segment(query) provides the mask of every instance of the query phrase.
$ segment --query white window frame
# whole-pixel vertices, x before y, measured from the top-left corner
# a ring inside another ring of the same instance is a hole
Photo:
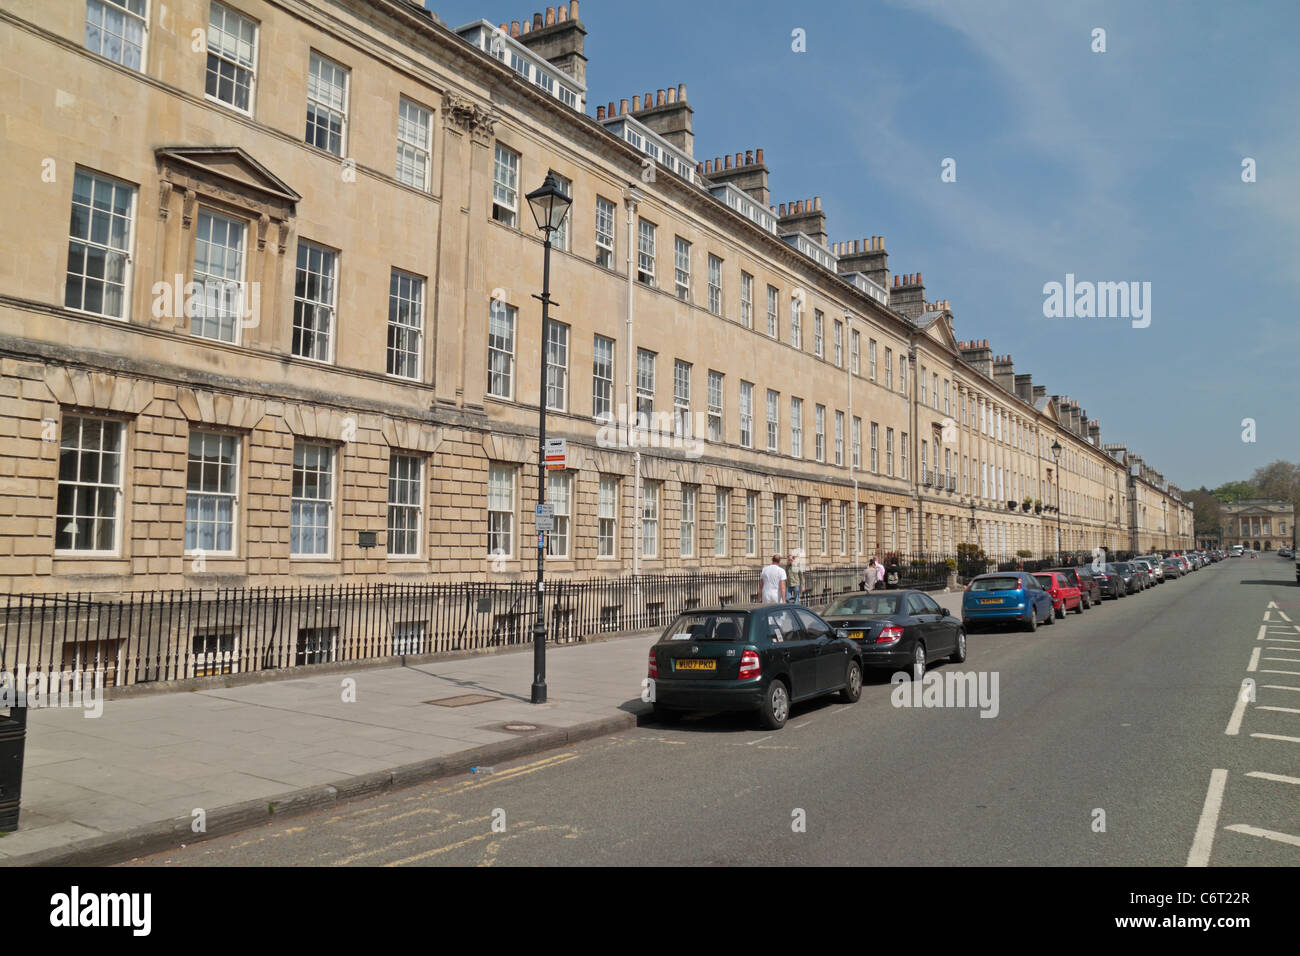
[[[674,435],[682,437],[691,437],[692,432],[691,409],[691,376],[693,367],[690,363],[679,360],[674,360],[674,397],[673,404],[674,426]]]
[[[774,339],[779,339],[779,290],[771,285],[767,285],[767,334]]]
[[[295,269],[292,354],[296,357],[326,364],[333,364],[337,338],[338,322],[337,305],[338,297],[339,255],[336,251],[300,238]],[[296,291],[301,283],[308,288],[308,294],[300,297]],[[313,347],[304,348],[307,333],[313,336]],[[298,281],[305,268],[308,279],[304,284]],[[324,356],[319,354],[322,350],[315,346],[324,338]],[[320,268],[313,267],[314,256],[319,256]],[[309,328],[305,320],[309,313],[314,321]],[[325,317],[325,331],[321,331],[319,319]],[[313,282],[317,290],[314,298],[310,291]]]
[[[91,416],[65,415],[61,423],[58,476],[56,487],[55,522],[55,554],[70,556],[114,556],[120,552],[124,517],[124,476],[127,460],[126,447],[126,423],[115,419]],[[100,498],[106,494],[112,501],[112,542],[109,548],[79,547],[75,523],[78,518],[90,519],[92,543],[99,538],[99,528],[104,519]],[[59,503],[64,498],[62,490],[67,487],[75,488],[72,513],[60,513]],[[85,459],[89,454],[98,458],[95,481],[83,480]],[[94,423],[99,427],[95,447],[88,447],[84,441],[86,423]],[[59,537],[67,526],[65,521],[73,522],[72,547],[58,548]],[[74,453],[72,477],[63,478],[65,454],[70,451]],[[116,450],[104,450],[103,436],[111,429],[116,435]],[[105,465],[113,465],[105,458],[116,457],[115,480],[104,481]],[[90,493],[92,504],[87,509],[78,508],[84,492]],[[69,434],[69,426],[75,426],[75,433]]]
[[[728,553],[729,507],[729,500],[730,494],[729,489],[717,487],[715,491],[715,505],[714,548],[716,557],[726,557]]]
[[[708,439],[712,442],[722,443],[725,439],[724,424],[724,398],[725,376],[714,370],[708,370]]]
[[[698,500],[698,486],[690,485],[682,485],[682,492],[680,535],[680,557],[685,558],[695,558],[696,514]]]
[[[708,307],[710,312],[715,315],[721,316],[723,311],[723,301],[722,270],[723,260],[709,253],[707,261],[708,267],[707,281],[708,285]]]
[[[546,535],[546,559],[567,560],[572,558],[572,549],[573,473],[568,471],[548,471],[546,500],[553,510],[553,530]]]
[[[661,482],[648,480],[643,483],[642,493],[641,540],[641,557],[649,559],[659,558],[659,526]]]
[[[190,431],[187,450],[186,512],[184,532],[185,554],[225,555],[232,556],[238,552],[239,504],[241,441],[238,435],[211,431]],[[228,526],[229,548],[201,547],[203,525],[212,525],[214,542],[219,535],[218,527]],[[191,487],[191,475],[197,465],[199,473],[199,488]],[[190,542],[192,524],[190,515],[192,501],[196,513],[192,547]],[[222,520],[219,515],[223,505],[229,509],[229,520]],[[204,518],[205,505],[213,515],[210,521]],[[197,459],[194,454],[196,439],[199,445]],[[224,453],[228,447],[231,451],[228,460]]]
[[[317,144],[318,134],[304,138],[307,144],[336,156],[343,157],[348,155],[348,110],[350,94],[350,69],[313,50],[310,53],[307,95],[307,122],[312,125],[312,107],[316,108],[318,118],[322,110],[330,119],[337,115],[339,122],[339,150]],[[337,77],[326,79],[324,73],[327,66],[342,76],[341,96],[338,95],[339,87],[335,81]],[[314,124],[316,131],[327,130],[317,119]],[[332,144],[333,131],[326,131],[326,140]],[[323,89],[321,84],[328,84],[328,89]],[[309,125],[309,134],[313,127]]]
[[[424,279],[395,268],[390,272],[390,282],[386,360],[386,373],[391,376],[416,381],[422,379],[424,324]]]
[[[432,112],[406,97],[400,97],[397,128],[395,178],[406,185],[424,192],[429,192],[431,188],[430,170],[432,153]]]
[[[207,64],[205,71],[205,98],[248,116],[254,115],[257,84],[257,61],[260,33],[259,22],[217,0],[210,0],[206,42]],[[212,64],[214,59],[234,72],[233,80],[217,70],[217,94],[208,92],[209,78],[213,75]],[[239,88],[238,81],[243,73],[247,73],[247,108],[241,107],[235,102],[234,90]],[[232,83],[232,100],[223,99],[220,94],[223,81]],[[247,42],[247,55],[245,56],[243,29],[246,25],[252,29],[252,40]],[[222,26],[215,25],[212,17],[219,9],[222,13]],[[229,30],[232,18],[237,32]],[[233,49],[224,39],[233,41]]]
[[[601,560],[617,559],[618,542],[619,477],[610,475],[601,475],[599,479],[597,525],[597,558]]]
[[[778,392],[768,389],[766,393],[766,412],[767,416],[766,427],[767,451],[779,453],[779,402],[780,396]]]
[[[749,490],[746,494],[745,505],[745,544],[747,557],[753,557],[757,555],[758,547],[757,522],[758,493]]]
[[[741,301],[740,305],[742,325],[746,328],[753,329],[753,276],[747,272],[741,271]]]
[[[337,490],[336,478],[338,454],[335,446],[314,442],[295,442],[291,489],[290,537],[290,557],[296,559],[330,559],[334,555]],[[304,532],[325,527],[325,545],[323,550],[301,550]],[[308,497],[305,493],[305,478],[310,474],[315,475],[318,486],[323,483],[328,485],[327,494]],[[312,508],[314,521],[308,525],[302,524],[300,506],[304,512],[308,506]],[[306,460],[308,450],[327,455],[325,467],[320,467],[319,453],[310,462]],[[322,512],[324,516],[324,523],[316,519]],[[295,551],[295,536],[299,545]]]
[[[638,219],[637,277],[637,281],[655,288],[655,259],[656,225],[644,219]]]
[[[824,358],[824,314],[819,310],[815,310],[814,319],[814,354],[819,358]]]
[[[753,399],[752,394],[753,384],[742,380],[740,384],[740,407],[739,411],[740,427],[740,446],[748,448],[753,448]]]
[[[515,466],[503,463],[489,462],[488,491],[486,506],[488,523],[488,535],[485,543],[488,557],[509,559],[515,556],[516,537],[514,533],[516,520],[516,479],[518,470]],[[495,537],[497,547],[493,547]]]
[[[816,404],[815,409],[815,431],[814,456],[816,461],[825,462],[826,445],[825,422],[825,415],[826,409],[824,405]]]
[[[148,0],[87,0],[84,21],[83,48],[128,69],[145,73],[147,66],[149,29]],[[128,44],[126,32],[107,34],[117,38],[123,55],[121,59],[117,59],[104,52],[102,40],[104,34],[105,12],[121,17],[123,27],[129,24],[137,25],[140,36],[139,53],[140,61],[137,67],[127,62],[126,49],[135,47],[133,43]],[[101,41],[98,49],[89,46],[91,26],[91,9],[99,9],[101,13],[100,24],[95,28],[100,35]]]
[[[838,467],[842,467],[844,463],[844,445],[845,417],[843,411],[836,410],[834,414],[834,464]]]
[[[687,302],[691,302],[691,263],[690,259],[691,243],[680,236],[675,236],[674,247],[674,285],[677,298]]]
[[[519,196],[520,154],[497,141],[494,152],[492,220],[514,229],[519,229]]]
[[[513,400],[514,365],[517,318],[517,309],[497,299],[492,299],[489,308],[487,386],[488,397]],[[506,386],[503,392],[499,387],[494,391],[494,380],[499,384],[503,379]],[[493,356],[497,356],[496,365],[505,367],[494,370]],[[501,332],[508,333],[508,340],[503,336]]]
[[[137,187],[78,166],[74,175],[74,187],[69,221],[68,260],[73,256],[73,245],[81,247],[82,271],[77,274],[80,292],[75,306],[69,302],[69,282],[74,274],[68,270],[65,259],[64,307],[74,311],[126,321],[131,313],[134,244],[136,223]],[[109,276],[111,262],[121,263],[121,282],[92,278],[86,261],[93,256],[104,260],[104,276]],[[85,292],[88,279],[100,285],[100,310],[87,309]],[[102,310],[110,287],[116,289],[120,287],[121,314]],[[110,210],[99,209],[95,199],[102,188],[110,191]],[[115,232],[119,233],[121,246],[92,241],[96,232],[105,232],[110,243]],[[88,202],[77,202],[77,181],[87,182],[89,186]],[[78,235],[74,229],[78,207],[83,208],[84,236]],[[107,230],[96,229],[95,219],[108,215]],[[126,212],[122,211],[117,200],[120,189],[128,199]]]
[[[593,416],[596,420],[609,421],[614,418],[613,401],[615,354],[616,347],[614,339],[596,333],[593,342],[593,371],[592,402]]]
[[[386,553],[389,559],[416,560],[421,557],[424,540],[424,460],[421,456],[392,452],[390,456],[388,480]],[[403,550],[394,550],[397,540],[402,540]],[[414,547],[409,547],[411,534],[414,534]],[[399,515],[402,521],[395,522]]]
[[[569,353],[570,329],[568,325],[549,318],[547,322],[545,355],[546,371],[545,389],[547,409],[564,412],[568,410],[569,390]]]
[[[636,392],[637,414],[640,427],[649,428],[653,423],[656,377],[656,365],[657,353],[649,350],[637,348],[637,371]]]
[[[802,412],[803,402],[802,398],[791,397],[791,456],[798,458],[803,458],[802,435]]]
[[[616,204],[597,195],[596,205],[595,226],[596,264],[615,271],[616,239]]]

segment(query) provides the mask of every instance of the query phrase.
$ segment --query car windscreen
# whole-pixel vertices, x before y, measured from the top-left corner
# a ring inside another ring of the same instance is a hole
[[[891,615],[899,613],[900,595],[894,594],[865,594],[846,597],[834,603],[822,613],[823,617],[851,615]]]
[[[970,591],[1004,591],[1021,589],[1021,583],[1018,577],[999,577],[977,578],[971,582]]]
[[[712,613],[681,614],[664,633],[661,639],[665,640],[698,641],[744,641],[747,632],[748,615],[740,612]]]

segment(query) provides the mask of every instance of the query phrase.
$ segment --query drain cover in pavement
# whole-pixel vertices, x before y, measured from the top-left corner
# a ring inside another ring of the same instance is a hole
[[[466,694],[442,699],[425,701],[428,704],[447,707],[459,707],[499,700],[503,698],[481,694]]]
[[[537,725],[529,723],[518,722],[508,723],[503,725],[503,729],[507,731],[518,732],[527,732],[539,729]]]

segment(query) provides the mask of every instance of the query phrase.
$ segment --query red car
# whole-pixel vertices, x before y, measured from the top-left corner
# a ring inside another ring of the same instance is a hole
[[[1062,572],[1038,572],[1034,576],[1044,590],[1048,592],[1051,598],[1056,619],[1063,619],[1067,611],[1074,610],[1081,615],[1084,609],[1081,591]]]

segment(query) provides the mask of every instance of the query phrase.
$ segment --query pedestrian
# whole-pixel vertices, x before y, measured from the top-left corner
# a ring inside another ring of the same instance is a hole
[[[798,551],[789,556],[789,569],[787,575],[787,591],[789,598],[789,603],[799,604],[804,584],[804,562],[802,552]]]
[[[785,602],[787,575],[781,564],[781,556],[773,553],[770,564],[764,568],[760,575],[761,595],[761,603],[768,604]]]
[[[882,560],[876,564],[876,586],[879,590],[885,588],[886,568]]]
[[[872,557],[863,573],[860,583],[860,590],[871,591],[875,589],[878,582],[878,568],[876,558]]]
[[[900,583],[900,570],[897,561],[897,557],[893,557],[890,564],[886,570],[886,581],[889,588],[896,589]]]

